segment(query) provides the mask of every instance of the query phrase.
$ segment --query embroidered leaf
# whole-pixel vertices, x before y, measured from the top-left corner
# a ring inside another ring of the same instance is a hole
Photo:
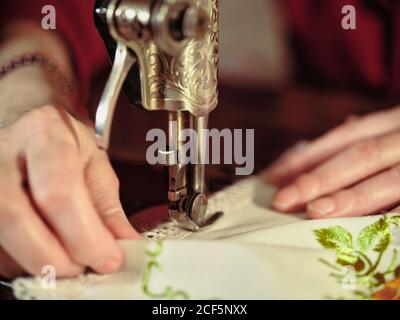
[[[400,216],[394,216],[389,218],[389,223],[391,223],[397,226],[400,226]]]
[[[392,236],[390,230],[383,232],[382,236],[377,243],[374,249],[377,252],[384,252],[388,247],[391,242]]]
[[[339,226],[334,226],[334,227],[318,229],[319,230],[314,230],[314,234],[315,234],[318,241],[324,248],[337,251],[338,252],[351,252],[353,248],[352,237],[350,233],[345,229]]]
[[[359,234],[357,238],[357,244],[360,249],[364,252],[368,251],[371,247],[375,245],[374,250],[378,252],[382,252],[386,250],[386,249],[390,243],[391,239],[391,234],[388,221],[386,217],[383,217],[376,222],[364,228]]]
[[[387,274],[395,272],[397,264],[398,264],[398,253],[397,249],[393,249],[392,253],[392,257],[391,262],[385,273]]]

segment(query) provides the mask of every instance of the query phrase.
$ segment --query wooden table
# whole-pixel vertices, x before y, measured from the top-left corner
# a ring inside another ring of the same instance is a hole
[[[244,129],[255,128],[255,159],[256,171],[260,170],[273,160],[285,149],[301,139],[312,139],[329,129],[339,124],[350,114],[364,113],[375,110],[383,105],[373,100],[345,93],[331,92],[317,92],[304,89],[294,88],[286,90],[283,94],[272,93],[262,90],[226,87],[220,86],[220,105],[210,116],[211,127],[220,129],[227,128]],[[121,182],[121,199],[126,212],[131,214],[145,208],[166,202],[167,180],[167,174],[165,168],[157,167],[150,167],[145,160],[145,151],[148,145],[145,140],[146,132],[152,128],[165,128],[167,121],[166,114],[162,112],[148,112],[134,109],[122,104],[117,111],[111,152],[113,157],[113,164]],[[211,192],[218,190],[234,182],[238,178],[233,175],[234,166],[224,165],[213,165],[208,167],[209,188]],[[10,291],[0,286],[0,299],[12,298]]]

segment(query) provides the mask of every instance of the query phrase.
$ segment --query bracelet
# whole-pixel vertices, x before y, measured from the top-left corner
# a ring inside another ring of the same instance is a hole
[[[41,67],[56,77],[58,83],[62,87],[66,94],[70,95],[74,95],[77,90],[77,86],[75,80],[60,68],[56,62],[49,58],[45,54],[37,53],[28,53],[17,57],[11,60],[0,67],[0,79],[11,72],[21,67],[26,66],[37,66]]]

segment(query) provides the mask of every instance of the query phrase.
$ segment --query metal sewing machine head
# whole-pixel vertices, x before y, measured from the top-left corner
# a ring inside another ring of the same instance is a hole
[[[97,0],[95,8],[95,21],[113,61],[113,67],[101,99],[96,116],[96,132],[101,148],[108,149],[113,115],[120,92],[123,88],[131,104],[149,110],[163,110],[169,112],[169,139],[175,142],[165,154],[165,162],[169,167],[169,187],[168,196],[170,217],[185,229],[196,230],[204,224],[207,207],[204,164],[199,161],[193,164],[183,164],[175,155],[179,153],[183,143],[179,137],[180,132],[187,127],[200,132],[207,127],[209,113],[216,108],[218,100],[217,82],[218,66],[218,0]],[[198,160],[202,159],[203,144],[200,133],[196,148]]]

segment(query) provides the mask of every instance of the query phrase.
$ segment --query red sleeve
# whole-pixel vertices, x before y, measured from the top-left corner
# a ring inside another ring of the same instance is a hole
[[[42,9],[45,5],[53,5],[56,10],[56,31],[60,33],[64,38],[70,50],[74,62],[80,85],[80,102],[83,104],[88,96],[91,78],[97,72],[107,63],[107,55],[106,50],[98,33],[95,27],[93,16],[94,0],[7,0],[1,7],[0,20],[2,24],[12,21],[23,19],[28,19],[33,21],[40,26],[43,18]]]
[[[302,78],[307,77],[313,78],[313,81],[353,89],[370,90],[392,96],[400,97],[400,1],[380,0],[369,1],[361,0],[288,0],[288,10],[296,52],[298,53]],[[352,5],[356,8],[357,30],[343,30],[341,22],[343,17],[342,8],[346,5]]]

